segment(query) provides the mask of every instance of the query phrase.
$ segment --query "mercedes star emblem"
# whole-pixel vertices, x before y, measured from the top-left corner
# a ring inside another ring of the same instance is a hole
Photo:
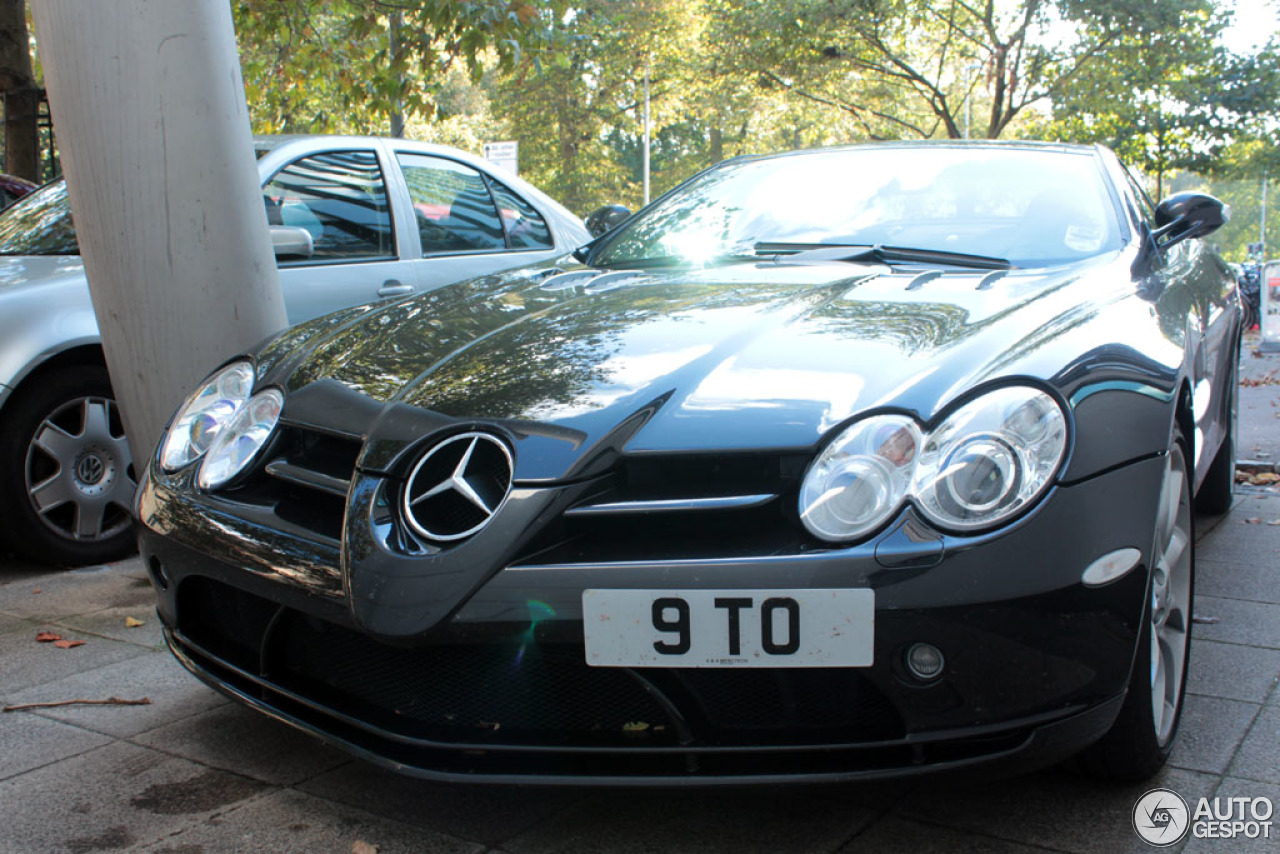
[[[506,444],[492,434],[473,431],[449,437],[433,447],[418,461],[407,481],[403,498],[404,517],[413,531],[431,540],[443,542],[459,540],[475,534],[493,518],[510,492],[513,474],[512,456]]]

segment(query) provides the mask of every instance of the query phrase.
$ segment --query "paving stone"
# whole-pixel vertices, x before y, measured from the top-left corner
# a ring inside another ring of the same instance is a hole
[[[598,794],[542,825],[505,843],[502,847],[513,854],[624,852],[697,852],[701,854],[734,854],[799,852],[833,850],[854,837],[874,817],[871,811],[854,807],[838,810],[806,790],[794,787],[760,788],[730,791],[610,791]]]
[[[134,741],[218,768],[230,770],[265,782],[290,785],[309,779],[348,761],[345,755],[324,745],[317,739],[236,703],[228,703],[214,709],[141,734]]]
[[[1203,831],[1200,837],[1196,836],[1197,829],[1194,821],[1183,851],[1189,854],[1220,854],[1225,851],[1234,854],[1275,854],[1280,848],[1280,786],[1266,784],[1227,776],[1213,793],[1215,797],[1224,798],[1240,797],[1269,799],[1273,807],[1269,836],[1262,836],[1262,828],[1258,827],[1259,835],[1254,840],[1243,834],[1229,839],[1208,837]],[[1188,805],[1194,816],[1198,804],[1192,800]]]
[[[1172,789],[1188,800],[1211,793],[1218,778],[1207,774],[1167,767],[1148,782],[1126,785],[1107,785],[1057,769],[997,782],[926,784],[894,813],[899,817],[1063,852],[1114,852],[1150,850],[1132,828],[1132,811],[1139,798],[1150,789],[1162,787]]]
[[[1197,558],[1196,587],[1197,596],[1202,595],[1270,603],[1280,603],[1280,586],[1277,582],[1277,569],[1280,565],[1280,553],[1269,553],[1264,556],[1256,556],[1252,561],[1230,562]],[[1276,545],[1280,547],[1280,537],[1275,537]]]
[[[1232,564],[1237,566],[1268,565],[1274,566],[1280,563],[1280,537],[1276,536],[1277,527],[1265,523],[1280,519],[1280,501],[1264,498],[1249,497],[1235,503],[1230,511],[1213,530],[1210,550],[1198,550],[1197,558]],[[1261,523],[1248,523],[1247,519],[1261,519]]]
[[[299,785],[300,790],[388,817],[425,827],[456,837],[497,845],[546,820],[588,797],[582,790],[562,788],[464,785],[443,784],[407,777],[365,762],[354,761]]]
[[[906,820],[894,817],[888,817],[876,823],[839,850],[838,854],[935,854],[1030,854],[1047,850],[1038,847]]]
[[[55,625],[156,650],[167,649],[163,635],[162,623],[156,613],[154,597],[150,596],[148,601],[136,606],[114,607],[86,614],[76,615],[53,621]],[[127,623],[128,617],[142,622],[141,626],[130,627]]]
[[[39,710],[40,715],[120,738],[127,738],[192,716],[230,702],[191,675],[167,652],[156,651],[113,665],[80,673],[63,679],[34,686],[13,695],[6,701],[13,703],[44,702],[77,698],[98,699],[117,697],[124,699],[149,699],[152,704],[141,706],[71,706]]]
[[[31,770],[107,744],[112,740],[103,735],[47,719],[31,712],[4,712],[0,727],[0,779],[7,779]],[[6,812],[0,808],[0,816]]]
[[[1169,761],[1175,767],[1217,774],[1225,772],[1232,758],[1261,707],[1257,704],[1188,694],[1185,699],[1178,739]]]
[[[477,854],[485,850],[484,846],[435,833],[294,791],[282,790],[255,799],[192,826],[160,842],[139,849],[152,854],[231,851],[311,854],[315,852],[351,852],[356,842],[364,842],[382,854]]]
[[[118,607],[142,607],[148,601],[154,602],[146,572],[138,557],[119,563],[69,570],[43,575],[28,581],[29,587],[12,584],[0,591],[0,611],[12,615],[51,620]],[[37,588],[43,592],[34,596],[30,590]]]
[[[1223,643],[1196,638],[1193,644],[1188,682],[1189,693],[1257,703],[1263,702],[1272,694],[1273,688],[1280,677],[1280,651],[1255,647]]]
[[[0,783],[0,815],[7,817],[0,825],[0,852],[79,852],[108,851],[153,843],[263,791],[261,783],[123,742],[116,743]]]
[[[61,628],[51,623],[29,623],[27,627],[0,635],[0,699],[5,701],[16,692],[31,686],[61,679],[74,674],[108,666],[118,662],[149,654],[147,650],[141,647]],[[60,649],[52,643],[38,643],[35,636],[42,630],[51,630],[69,640],[85,640],[84,645],[68,649]]]
[[[1260,712],[1229,769],[1229,776],[1273,783],[1280,783],[1280,728],[1280,706],[1267,706]]]
[[[1216,618],[1218,622],[1211,624],[1198,623],[1193,626],[1193,639],[1214,640],[1280,650],[1280,605],[1245,601],[1236,599],[1196,595],[1195,616]]]

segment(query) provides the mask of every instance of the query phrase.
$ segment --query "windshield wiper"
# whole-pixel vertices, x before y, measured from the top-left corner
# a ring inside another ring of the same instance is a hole
[[[811,261],[875,261],[885,263],[900,262],[930,264],[981,269],[1013,269],[1015,265],[1003,258],[931,249],[863,244],[768,243],[755,243],[754,248],[759,256],[773,255],[776,262]]]

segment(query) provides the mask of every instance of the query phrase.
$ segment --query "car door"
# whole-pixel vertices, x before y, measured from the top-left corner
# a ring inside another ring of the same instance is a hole
[[[353,148],[308,154],[289,162],[264,184],[263,193],[269,224],[304,228],[312,237],[314,252],[310,258],[279,263],[280,281],[290,325],[341,308],[414,292],[419,284],[414,261],[404,258],[394,225],[387,180],[376,150]]]
[[[553,238],[545,220],[534,205],[493,177],[463,163],[442,157],[397,150],[395,158],[407,185],[422,254],[418,266],[418,281],[423,291],[459,280],[541,261],[556,255]]]

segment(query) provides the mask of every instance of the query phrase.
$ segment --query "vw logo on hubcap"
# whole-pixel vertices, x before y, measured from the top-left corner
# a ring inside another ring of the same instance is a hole
[[[76,464],[76,476],[81,483],[87,486],[93,486],[103,479],[106,472],[106,467],[101,457],[94,453],[90,453],[83,456]]]
[[[406,521],[416,533],[432,540],[444,542],[459,540],[477,533],[493,518],[510,492],[513,475],[512,455],[505,443],[492,434],[480,432],[468,432],[453,436],[434,446],[420,459],[409,476],[403,495],[403,510]]]

